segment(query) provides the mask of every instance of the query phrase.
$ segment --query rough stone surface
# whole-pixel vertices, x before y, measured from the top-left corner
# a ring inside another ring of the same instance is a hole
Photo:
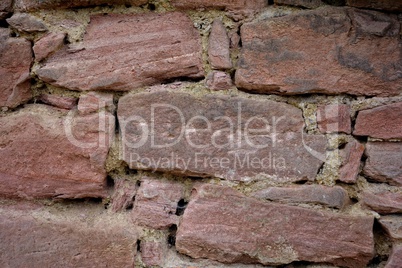
[[[48,30],[47,28],[41,20],[32,15],[24,13],[15,13],[12,17],[6,20],[9,25],[19,31],[28,32],[44,32]]]
[[[338,180],[347,183],[355,183],[357,179],[357,175],[359,174],[361,161],[365,148],[363,144],[354,139],[352,139],[346,144],[344,148],[340,150],[341,164],[339,170],[339,176]]]
[[[305,11],[281,17],[266,19],[244,24],[241,29],[241,35],[243,47],[239,61],[239,67],[236,73],[236,85],[240,88],[250,92],[285,94],[323,93],[333,94],[344,93],[355,95],[395,95],[401,93],[402,88],[401,41],[399,35],[400,24],[395,15],[387,15],[373,11],[360,11],[348,8],[328,6],[320,9]],[[391,60],[384,61],[384,57]]]
[[[11,38],[9,29],[0,28],[0,75],[1,79],[0,88],[0,106],[4,106],[13,108],[29,100],[32,96],[30,88],[30,82],[29,73],[32,60],[32,55],[30,42],[22,38]]]
[[[242,12],[242,13],[249,14],[258,11],[267,6],[267,1],[261,0],[225,0],[221,1],[207,0],[172,0],[172,4],[177,8],[192,9],[201,9],[205,8],[224,9],[224,10]]]
[[[300,185],[302,186],[286,187],[271,187],[256,192],[251,195],[252,197],[267,199],[267,200],[283,202],[293,204],[303,203],[316,204],[322,205],[326,207],[338,208],[342,208],[349,202],[349,198],[347,192],[341,187],[337,186],[331,187],[319,185]]]
[[[43,0],[39,1],[35,0],[15,0],[15,5],[17,10],[28,11],[30,10],[49,9],[66,8],[81,7],[99,5],[107,4],[112,5],[118,5],[129,4],[135,6],[139,6],[147,3],[149,0],[71,0],[67,1],[55,0]]]
[[[206,79],[206,86],[210,89],[216,91],[222,90],[226,90],[232,87],[233,86],[232,81],[230,75],[224,72],[218,71],[211,71],[213,72],[209,73]]]
[[[201,44],[199,32],[193,27],[193,23],[186,15],[176,12],[163,14],[149,13],[130,15],[120,15],[116,14],[92,16],[82,43],[73,47],[64,47],[49,58],[44,66],[37,71],[38,76],[44,81],[54,85],[74,90],[118,90],[125,91],[179,77],[199,78],[204,76],[201,58]]]
[[[299,6],[302,7],[309,8],[314,9],[312,8],[317,8],[325,4],[325,3],[320,0],[274,0],[275,4]]]
[[[402,267],[402,243],[398,243],[400,244],[394,244],[390,255],[388,260],[384,268],[398,268]]]
[[[138,186],[136,182],[130,180],[120,179],[115,179],[114,182],[114,192],[111,198],[112,202],[111,209],[115,212],[131,209],[133,208],[134,201],[137,190],[139,186]]]
[[[364,192],[362,198],[362,202],[369,208],[379,213],[383,214],[402,213],[402,193],[383,192],[374,194],[369,192]]]
[[[317,112],[317,121],[318,127],[321,133],[335,133],[339,132],[349,134],[351,133],[351,123],[350,110],[350,106],[345,104],[332,104],[330,105],[320,106]]]
[[[370,142],[366,144],[366,149],[365,153],[368,158],[364,167],[363,170],[364,175],[368,176],[369,178],[379,182],[387,182],[392,185],[402,186],[402,143],[398,142]]]
[[[7,12],[1,12],[0,10],[0,20],[2,20],[6,18],[7,18],[7,17],[9,13]]]
[[[38,100],[46,104],[60,108],[70,110],[77,106],[78,100],[77,98],[71,97],[67,97],[56,95],[47,94],[43,94],[38,97]]]
[[[402,11],[402,4],[400,1],[392,0],[379,0],[375,1],[359,0],[347,0],[347,5],[355,7],[375,9],[393,11]]]
[[[2,0],[0,3],[0,12],[11,12],[12,10],[12,8],[13,0]]]
[[[267,100],[263,101],[218,95],[209,95],[198,97],[185,93],[163,91],[149,93],[129,94],[119,99],[118,114],[123,146],[123,159],[128,163],[130,168],[157,171],[163,171],[185,175],[206,177],[213,176],[230,180],[248,181],[267,178],[277,182],[305,180],[314,180],[322,162],[321,158],[326,146],[326,139],[321,135],[308,135],[303,132],[304,121],[300,110],[291,105]]]
[[[141,255],[142,261],[146,266],[147,267],[156,266],[161,267],[165,267],[164,262],[166,258],[167,252],[167,245],[164,243],[160,241],[141,241]]]
[[[382,216],[379,221],[380,223],[386,231],[391,238],[396,240],[398,239],[402,239],[402,216],[400,215],[392,215],[390,216]]]
[[[34,54],[37,61],[41,61],[47,57],[54,52],[61,48],[64,42],[64,39],[66,35],[63,33],[49,33],[37,41],[33,47]]]
[[[230,41],[226,31],[225,27],[220,19],[215,19],[212,25],[211,32],[209,38],[208,50],[209,62],[213,69],[228,69],[232,68],[232,63],[230,57],[230,53],[229,49]]]
[[[0,127],[1,131],[0,140],[0,156],[2,160],[0,164],[0,178],[1,184],[0,195],[8,197],[38,198],[47,197],[68,198],[101,197],[105,196],[106,178],[106,172],[104,166],[110,143],[114,133],[114,116],[108,113],[78,116],[72,111],[67,115],[65,110],[60,110],[49,106],[36,104],[38,105],[30,105],[23,109],[8,115],[0,117]]]
[[[134,267],[134,258],[136,254],[136,234],[128,223],[123,223],[105,215],[99,210],[82,208],[73,210],[64,208],[63,213],[57,213],[54,209],[34,208],[25,205],[24,208],[11,208],[3,205],[0,208],[0,267],[7,267],[125,267]]]
[[[398,138],[402,138],[402,102],[380,106],[372,109],[364,110],[359,112],[356,121],[355,128],[352,134],[359,136],[368,136],[373,138],[388,139]]]
[[[176,214],[177,204],[184,196],[184,188],[182,184],[169,181],[163,181],[155,179],[144,178],[138,191],[136,196],[132,213],[132,219],[138,225],[156,229],[166,229],[173,225],[177,225],[179,221],[179,217]]]
[[[113,100],[113,96],[112,94],[104,93],[90,92],[80,97],[78,104],[78,109],[79,113],[83,115],[93,113],[98,111],[104,109],[113,114],[115,110],[115,106]]]
[[[230,188],[213,185],[204,185],[194,189],[192,198],[184,214],[176,236],[176,248],[179,252],[195,258],[207,258],[227,263],[239,262],[244,263],[284,264],[296,261],[322,262],[329,263],[344,267],[364,267],[373,256],[374,250],[373,236],[372,232],[373,218],[364,216],[360,217],[343,216],[339,214],[259,201],[255,199],[246,197]]]

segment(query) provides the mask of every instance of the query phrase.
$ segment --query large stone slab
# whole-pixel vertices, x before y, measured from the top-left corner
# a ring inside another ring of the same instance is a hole
[[[365,165],[363,169],[363,173],[371,179],[380,182],[387,182],[392,185],[396,185],[398,186],[402,185],[402,143],[398,142],[367,142],[366,149],[365,153],[368,157]]]
[[[29,75],[32,58],[31,45],[29,41],[23,38],[14,38],[10,37],[10,29],[0,28],[0,75],[1,79],[0,88],[0,107],[4,106],[13,108],[29,100],[32,96],[30,88],[30,79]]]
[[[66,198],[101,197],[106,196],[106,172],[104,167],[111,140],[114,134],[114,116],[108,112],[90,114],[83,116],[79,116],[73,111],[67,114],[66,110],[57,109],[50,106],[37,104],[29,106],[14,113],[0,117],[0,156],[1,160],[0,165],[0,195],[8,197],[37,198],[51,197]]]
[[[139,6],[147,3],[149,0],[74,0],[70,1],[56,0],[43,0],[39,1],[35,0],[15,0],[15,5],[16,9],[22,11],[26,11],[44,9],[70,8],[79,7],[91,6],[108,4],[111,5],[119,5],[128,4],[134,6]]]
[[[305,11],[281,17],[259,20],[244,24],[241,29],[241,35],[243,47],[239,61],[239,67],[236,73],[236,84],[239,88],[252,92],[272,94],[298,94],[315,93],[365,95],[369,96],[378,95],[395,95],[402,92],[401,58],[402,60],[401,42],[399,35],[400,25],[395,15],[388,15],[374,11],[362,11],[350,8],[332,7],[325,7],[315,10]]]
[[[267,6],[267,1],[263,0],[225,0],[221,1],[207,0],[172,0],[172,4],[177,8],[182,9],[200,9],[209,8],[220,9],[248,14],[258,11]]]
[[[53,208],[48,209],[32,207],[28,205],[24,205],[20,202],[17,208],[0,206],[0,267],[7,267],[134,267],[134,259],[137,252],[136,247],[137,235],[128,221],[118,217],[105,215],[104,210],[101,206],[97,209],[83,207],[71,209],[65,206],[62,213]]]
[[[302,261],[330,263],[344,267],[365,267],[374,254],[374,246],[372,230],[373,218],[364,216],[356,217],[321,211],[317,211],[303,208],[258,201],[244,196],[230,188],[213,185],[202,185],[193,190],[193,195],[185,212],[176,237],[176,247],[179,252],[195,258],[207,258],[227,263],[261,263],[267,265],[285,264],[295,261]]]
[[[44,81],[54,85],[74,90],[118,90],[125,91],[179,77],[199,78],[204,76],[201,57],[201,44],[199,32],[193,27],[193,23],[186,15],[176,12],[163,14],[149,13],[130,15],[100,15],[92,16],[82,43],[75,47],[65,47],[57,52],[47,60],[45,65],[37,71],[38,76]]]
[[[384,214],[402,213],[402,194],[397,192],[382,192],[378,193],[364,192],[362,196],[362,203],[367,207],[379,213]]]
[[[371,109],[363,110],[359,112],[356,121],[355,128],[352,134],[359,136],[368,136],[373,138],[388,139],[398,138],[401,139],[402,137],[402,102],[381,106]]]
[[[198,97],[185,93],[162,91],[150,93],[129,94],[119,99],[118,116],[122,136],[123,150],[122,159],[128,163],[130,168],[168,172],[190,176],[208,177],[213,176],[230,180],[239,180],[244,181],[268,178],[279,182],[305,180],[314,180],[322,162],[321,158],[326,147],[326,139],[321,135],[308,135],[303,132],[304,122],[301,110],[288,104],[266,100],[264,101],[218,95],[209,95]]]

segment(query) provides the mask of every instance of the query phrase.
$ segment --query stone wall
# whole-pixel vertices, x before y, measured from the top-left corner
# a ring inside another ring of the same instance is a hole
[[[195,0],[42,0],[2,0],[0,6],[0,267],[233,267],[351,267],[402,267],[402,1],[246,0],[205,1]]]

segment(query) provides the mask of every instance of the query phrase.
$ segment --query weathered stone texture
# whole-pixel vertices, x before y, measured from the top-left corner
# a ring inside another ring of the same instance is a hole
[[[372,109],[364,110],[359,112],[356,121],[355,128],[352,134],[359,136],[368,136],[373,138],[388,139],[398,138],[402,138],[402,102],[380,106]]]
[[[360,217],[343,216],[339,214],[259,201],[255,199],[246,197],[230,188],[211,185],[203,185],[193,190],[193,195],[184,215],[176,236],[176,247],[179,252],[195,258],[207,258],[227,263],[239,262],[241,263],[284,264],[296,261],[302,261],[330,263],[344,267],[364,267],[373,256],[374,250],[373,236],[372,232],[373,218],[364,216]]]
[[[130,168],[169,172],[191,176],[199,176],[206,177],[213,176],[230,180],[246,181],[267,178],[278,182],[314,179],[323,161],[315,157],[321,157],[326,147],[326,138],[321,135],[308,135],[303,132],[304,121],[300,110],[288,104],[266,100],[262,101],[250,99],[217,95],[207,95],[199,98],[186,93],[162,92],[130,94],[119,99],[118,116],[121,130],[123,147],[123,159],[128,163]]]
[[[384,268],[398,268],[402,267],[402,243],[398,243],[400,244],[394,244],[390,255],[388,260]]]
[[[3,0],[1,1],[0,2],[0,12],[11,12],[12,10],[12,8],[13,0]]]
[[[58,108],[70,110],[77,106],[78,100],[77,98],[73,97],[67,97],[55,95],[47,94],[43,94],[38,97],[38,100],[46,104],[57,107]]]
[[[233,86],[232,81],[230,75],[224,72],[218,71],[211,71],[213,72],[209,73],[206,79],[206,86],[210,89],[216,91],[222,90],[226,90],[232,87]]]
[[[44,32],[48,30],[44,23],[34,16],[29,14],[23,13],[15,13],[12,17],[6,20],[9,25],[14,28],[20,31],[27,32]]]
[[[211,32],[209,38],[208,50],[209,62],[213,69],[228,69],[232,68],[232,63],[231,61],[229,48],[230,42],[229,38],[226,31],[225,27],[220,19],[215,19],[212,25]]]
[[[0,127],[1,131],[0,140],[0,156],[2,160],[0,164],[0,178],[1,184],[0,195],[10,197],[22,197],[26,198],[39,197],[75,198],[92,197],[102,197],[106,195],[106,173],[104,166],[111,139],[114,134],[114,116],[108,113],[78,116],[72,111],[67,115],[65,110],[61,110],[45,105],[31,105],[19,111],[0,118]]]
[[[37,61],[41,61],[54,52],[61,48],[64,42],[64,39],[66,35],[63,33],[49,33],[37,41],[33,47],[34,54]]]
[[[371,179],[380,182],[387,182],[390,184],[399,186],[402,185],[402,143],[398,142],[370,142],[366,144],[366,149],[365,153],[368,157],[365,165],[363,169],[363,173]]]
[[[285,187],[271,187],[252,193],[252,197],[267,199],[267,200],[283,202],[293,204],[304,203],[324,205],[325,207],[342,208],[350,201],[347,192],[343,188],[338,186],[332,187],[325,186],[319,185],[301,185],[303,186]]]
[[[177,225],[179,221],[179,217],[176,215],[177,205],[180,200],[184,198],[184,187],[181,183],[167,181],[163,181],[156,179],[152,179],[144,178],[141,183],[141,186],[136,195],[132,214],[132,218],[135,223],[141,226],[158,229],[166,229],[173,225]]]
[[[351,132],[351,123],[350,110],[350,106],[345,104],[332,104],[330,105],[320,106],[317,112],[317,122],[320,132],[325,133],[335,133],[340,132],[348,134],[352,133]]]
[[[113,96],[114,95],[106,93],[90,92],[80,97],[78,104],[78,112],[83,115],[93,113],[103,109],[113,114],[115,110],[115,106],[113,100]]]
[[[364,205],[373,210],[379,213],[383,214],[402,213],[402,194],[400,193],[385,192],[377,193],[364,192],[362,197],[362,201]]]
[[[32,60],[31,43],[25,39],[21,38],[14,38],[10,37],[10,29],[0,28],[0,75],[1,79],[0,88],[0,106],[4,106],[13,108],[29,100],[32,96],[30,88],[30,80],[29,73]]]
[[[222,9],[232,11],[241,11],[245,13],[249,13],[253,12],[258,11],[267,6],[267,1],[261,0],[225,0],[221,1],[207,0],[172,0],[172,5],[178,8],[193,9],[213,8],[216,9]]]
[[[391,215],[389,216],[382,216],[379,221],[380,223],[386,231],[391,238],[396,240],[398,239],[402,239],[402,216],[400,215]]]
[[[116,212],[124,210],[132,209],[133,207],[135,196],[139,187],[135,181],[128,180],[122,179],[115,179],[114,182],[114,190],[113,194],[111,198],[112,202],[111,209],[112,211]]]
[[[130,15],[121,15],[117,14],[92,16],[82,43],[74,47],[64,47],[49,58],[44,66],[37,71],[38,76],[44,81],[54,85],[74,90],[131,90],[141,86],[153,84],[177,77],[199,78],[204,76],[201,58],[201,46],[200,35],[189,18],[182,13],[174,12],[162,14],[149,13]]]
[[[366,8],[383,10],[394,11],[402,11],[402,2],[401,2],[397,0],[378,0],[374,1],[360,0],[347,0],[347,5],[362,8]]]
[[[113,267],[134,267],[134,258],[136,254],[136,235],[126,224],[122,224],[104,216],[94,217],[84,210],[74,211],[78,214],[69,213],[67,209],[63,210],[66,215],[58,215],[46,210],[42,211],[37,209],[33,212],[28,209],[11,209],[3,205],[0,209],[0,267]],[[99,211],[89,211],[99,216]]]
[[[139,6],[147,3],[149,0],[71,0],[67,1],[61,0],[43,0],[39,1],[35,0],[15,0],[15,5],[17,10],[27,11],[34,10],[45,9],[66,8],[81,7],[107,4],[112,5],[120,5],[127,4],[135,6]]]
[[[352,139],[346,144],[344,148],[339,151],[339,155],[341,159],[341,164],[339,170],[339,176],[338,180],[347,183],[355,183],[357,179],[357,175],[359,174],[361,161],[365,148],[363,144],[354,139]]]
[[[236,73],[236,85],[247,91],[262,93],[291,94],[322,93],[335,94],[342,93],[371,96],[376,95],[395,95],[401,93],[402,87],[402,60],[401,41],[399,37],[400,24],[395,15],[387,15],[373,11],[358,11],[353,8],[328,7],[265,20],[259,20],[244,24],[241,29],[241,35],[243,47],[239,61],[239,67]]]
[[[166,259],[167,251],[167,247],[166,243],[159,241],[141,241],[141,257],[142,261],[147,267],[156,266],[161,267],[165,267],[164,263]]]

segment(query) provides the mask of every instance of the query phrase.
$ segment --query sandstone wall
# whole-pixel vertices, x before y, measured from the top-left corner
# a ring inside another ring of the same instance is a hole
[[[402,268],[402,1],[246,0],[207,1],[191,0],[43,0],[1,0],[0,8],[0,267],[233,267],[375,267]]]

